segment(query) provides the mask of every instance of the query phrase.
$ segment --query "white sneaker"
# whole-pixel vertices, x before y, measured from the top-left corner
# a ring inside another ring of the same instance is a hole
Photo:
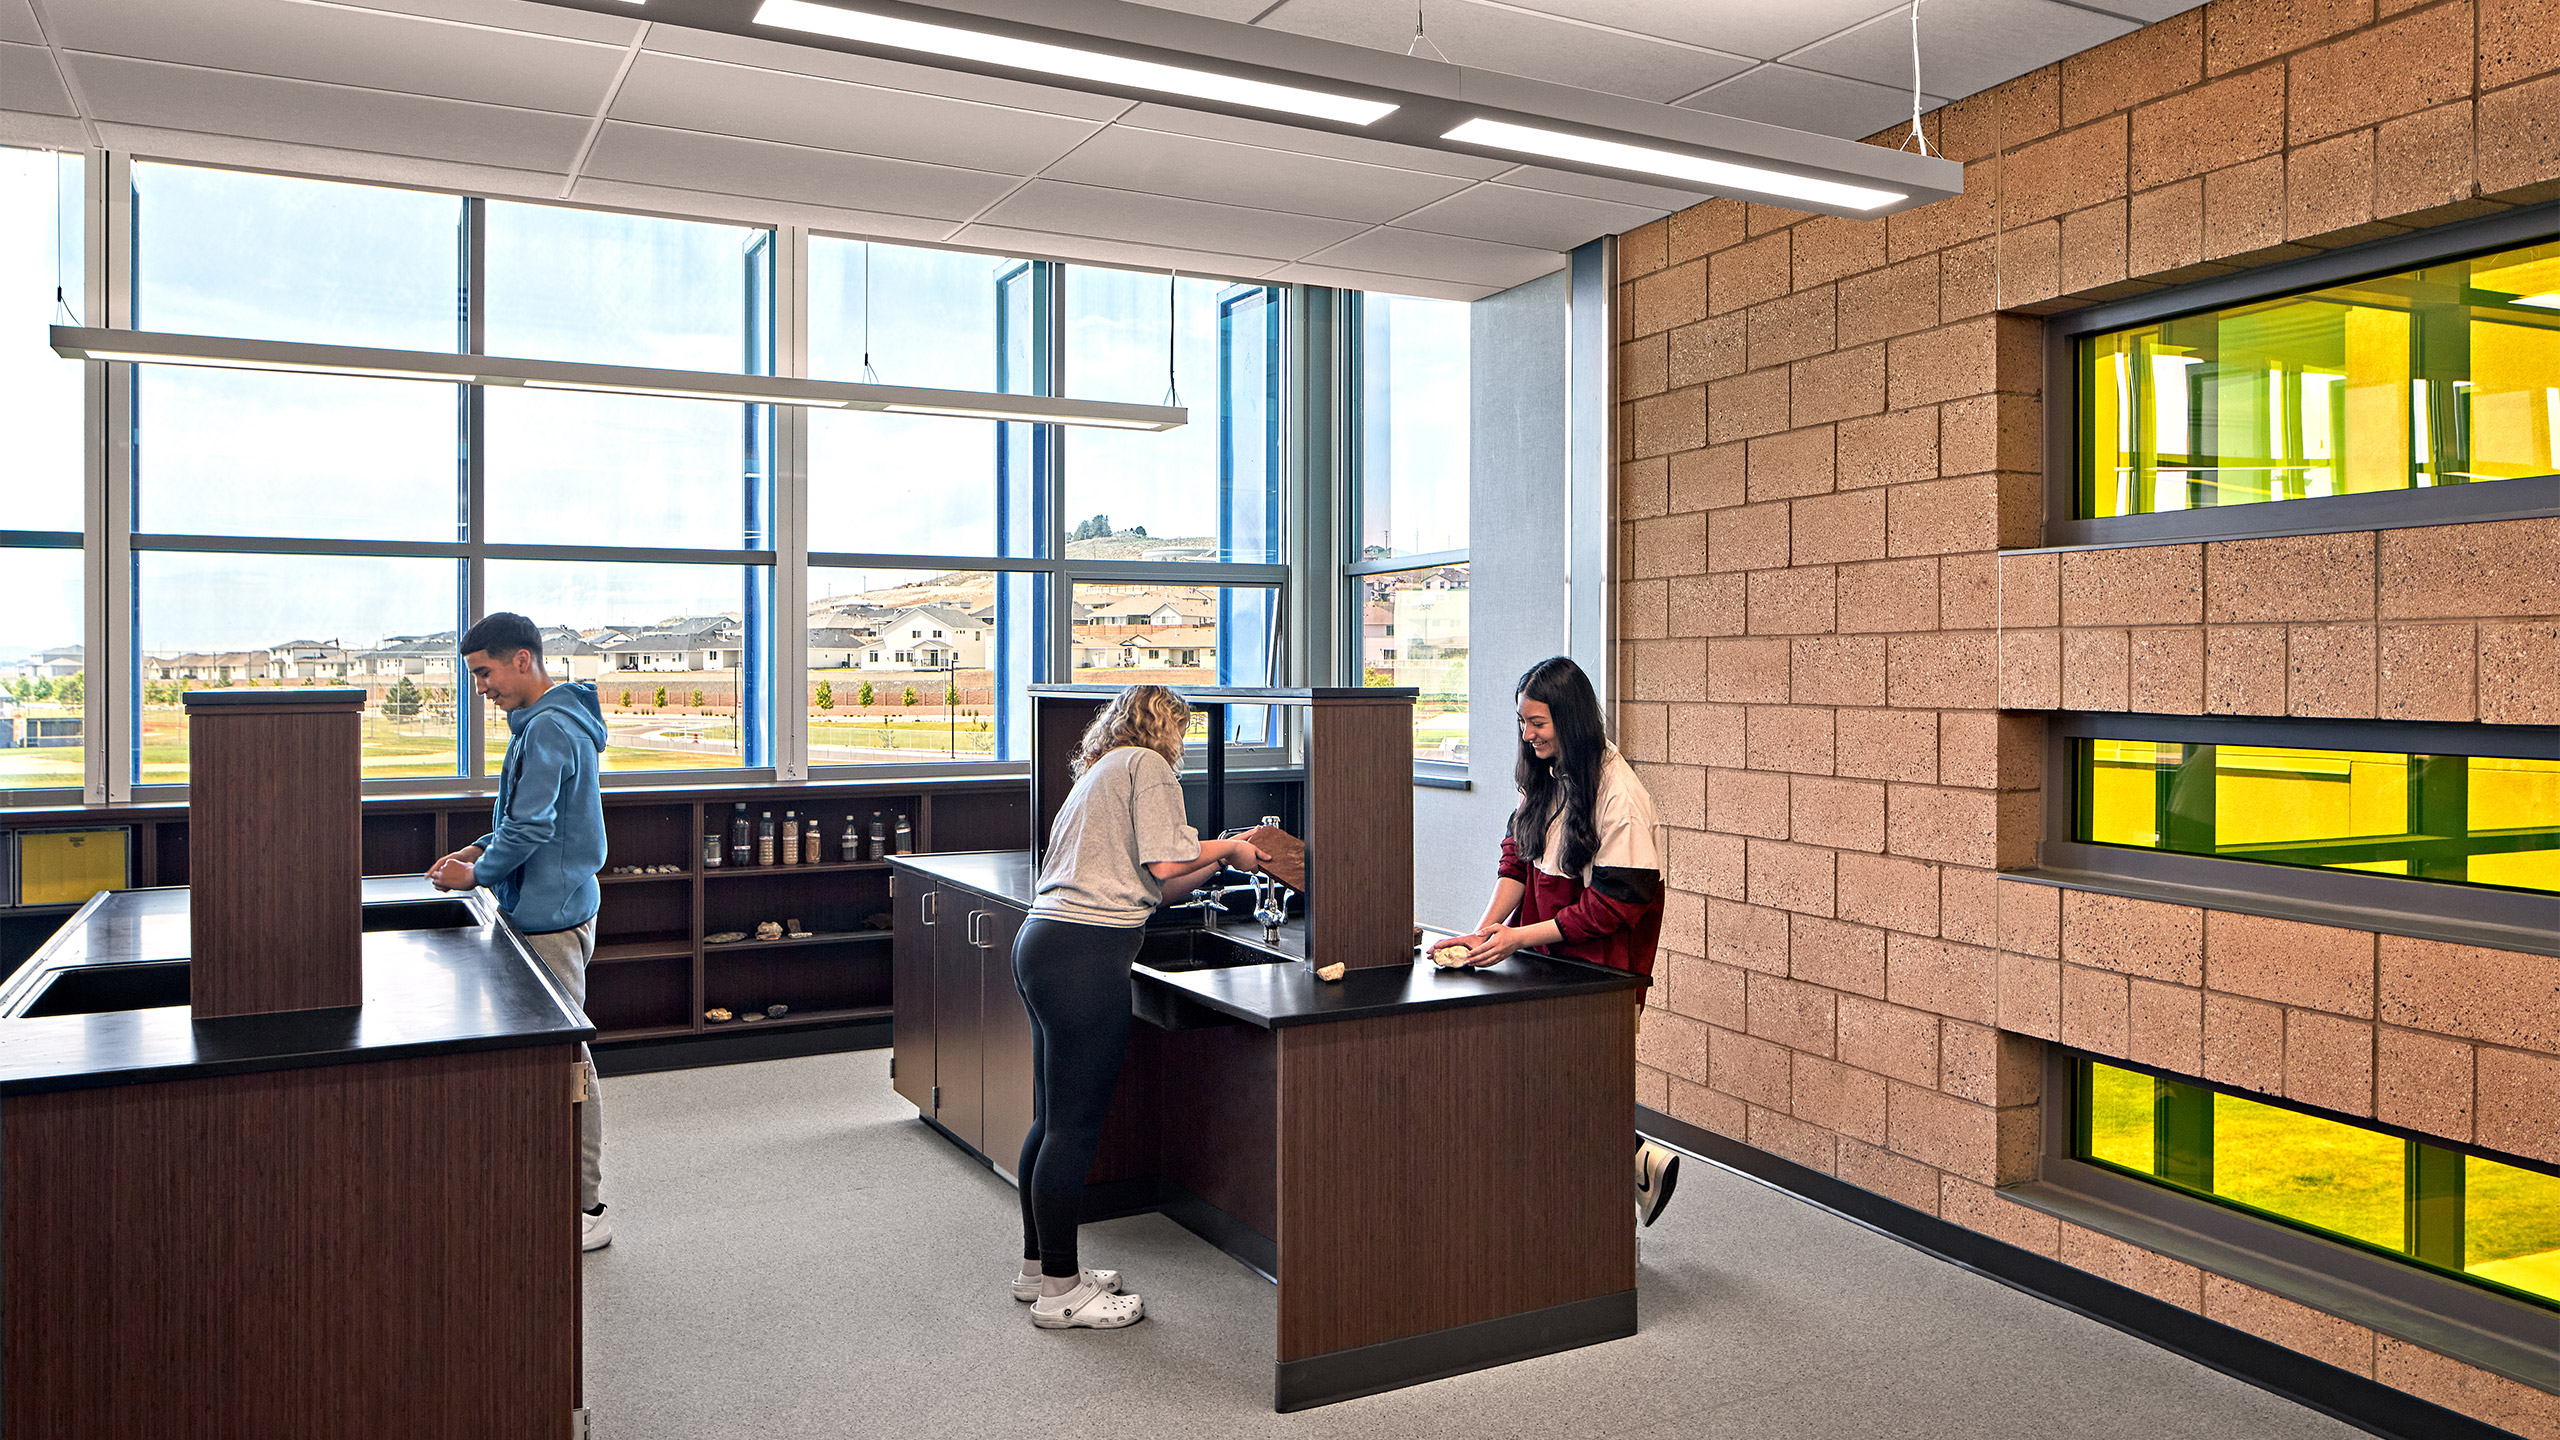
[[[581,1212],[581,1252],[593,1252],[609,1246],[613,1237],[613,1228],[611,1220],[601,1212],[604,1207],[598,1206],[598,1213]]]
[[[1108,1269],[1085,1269],[1080,1272],[1080,1282],[1097,1285],[1103,1292],[1115,1294],[1120,1292],[1120,1272]],[[1039,1276],[1016,1276],[1012,1286],[1013,1299],[1022,1303],[1034,1303],[1040,1298],[1041,1280]]]
[[[1137,1322],[1144,1317],[1143,1300],[1138,1296],[1109,1293],[1087,1279],[1074,1290],[1063,1296],[1043,1296],[1034,1302],[1031,1314],[1034,1325],[1039,1328],[1120,1328]]]

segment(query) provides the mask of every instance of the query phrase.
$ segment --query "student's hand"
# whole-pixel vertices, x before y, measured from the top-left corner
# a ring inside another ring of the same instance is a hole
[[[1529,945],[1521,928],[1496,924],[1472,935],[1457,937],[1459,941],[1470,942],[1471,947],[1463,963],[1469,967],[1480,968],[1497,964]]]
[[[1256,847],[1246,842],[1237,841],[1235,853],[1227,861],[1232,868],[1248,872],[1260,872],[1268,862],[1268,857]]]
[[[477,851],[468,849],[444,857],[435,862],[426,873],[426,878],[440,889],[453,891],[474,889],[477,883],[474,863],[477,858]]]

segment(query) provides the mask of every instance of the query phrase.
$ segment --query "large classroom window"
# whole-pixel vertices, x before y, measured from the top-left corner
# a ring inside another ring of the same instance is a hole
[[[2196,1082],[2134,1071],[2092,1059],[2079,1059],[2076,1069],[2071,1156],[2560,1309],[2560,1172],[2532,1161],[2488,1155],[2403,1136],[2267,1100],[2246,1098]]]
[[[1416,688],[1413,750],[1418,776],[1462,778],[1470,747],[1468,703],[1469,491],[1471,450],[1470,309],[1463,303],[1362,294],[1352,298],[1352,492],[1346,600],[1360,685]]]
[[[2560,429],[2560,241],[2455,259],[2304,292],[2091,335],[2081,341],[2079,517],[2094,519],[2486,482],[2554,474],[2554,436]]]
[[[1445,761],[1465,754],[1466,306],[1292,291],[1286,287],[839,239],[810,233],[90,155],[0,150],[0,397],[16,465],[0,545],[13,601],[0,633],[0,790],[151,799],[188,780],[184,693],[202,688],[356,686],[366,691],[363,772],[375,791],[485,784],[508,738],[504,716],[475,699],[455,646],[477,615],[517,609],[542,625],[550,673],[598,687],[612,777],[843,775],[881,765],[996,766],[1020,760],[1021,686],[1037,679],[1289,684],[1289,587],[1355,553],[1389,563],[1361,581],[1407,635],[1374,668],[1427,693],[1416,753]],[[405,351],[1184,404],[1190,424],[1153,434],[365,375],[63,360],[44,341],[52,323]],[[1292,541],[1292,380],[1303,374],[1355,390],[1369,507],[1357,519],[1316,506],[1320,536]],[[1294,350],[1301,304],[1359,326],[1365,374]],[[1237,738],[1271,738],[1242,711]],[[98,223],[130,201],[130,227]]]
[[[0,432],[9,436],[10,483],[0,490],[0,576],[7,577],[8,604],[0,610],[0,789],[78,789],[84,782],[89,688],[85,641],[82,539],[86,477],[83,440],[84,380],[79,367],[62,363],[43,342],[47,327],[86,315],[83,207],[84,163],[82,158],[0,147]]]

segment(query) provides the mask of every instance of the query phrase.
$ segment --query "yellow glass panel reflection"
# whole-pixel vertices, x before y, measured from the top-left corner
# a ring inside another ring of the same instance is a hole
[[[2523,326],[2475,318],[2470,328],[2471,390],[2471,477],[2477,479],[2498,479],[2554,473],[2554,427],[2560,425],[2560,329]]]
[[[2405,827],[2407,761],[2405,756],[2227,745],[2216,748],[2216,843],[2225,846],[2337,838],[2356,835],[2400,833]]]
[[[2465,1167],[2465,1269],[2469,1274],[2560,1301],[2560,1178],[2469,1155]]]
[[[2092,1062],[2089,1068],[2089,1156],[2148,1174],[2155,1172],[2155,1082],[2151,1076]]]
[[[2214,1096],[2214,1191],[2221,1196],[2304,1223],[2394,1249],[2405,1245],[2406,1141],[2224,1094]]]
[[[2473,831],[2526,830],[2560,831],[2560,761],[2496,757],[2471,759],[2468,774],[2468,819]],[[2560,891],[2560,846],[2470,857],[2466,876],[2472,882],[2547,891]]]
[[[2158,768],[2177,763],[2181,747],[2154,743],[2098,739],[2091,741],[2088,837],[2092,842],[2155,847],[2161,843],[2158,828]]]

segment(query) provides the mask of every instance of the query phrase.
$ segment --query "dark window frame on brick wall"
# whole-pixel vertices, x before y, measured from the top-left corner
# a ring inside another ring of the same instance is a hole
[[[2540,727],[2228,716],[2187,716],[2059,711],[2047,718],[2044,838],[2039,867],[2011,878],[2222,910],[2490,948],[2560,955],[2560,896],[2351,871],[2267,863],[2078,841],[2079,788],[2073,742],[2098,738],[2171,743],[2271,746],[2427,754],[2560,758],[2560,734]]]
[[[2526,207],[2169,288],[2053,316],[2045,322],[2045,540],[2048,547],[2096,546],[2288,536],[2560,515],[2560,474],[2449,487],[2387,491],[2092,519],[2077,518],[2080,432],[2079,342],[2086,337],[2179,316],[2224,309],[2490,251],[2560,238],[2547,207]]]
[[[2560,1339],[2549,1309],[2389,1255],[2074,1156],[2078,1065],[2086,1060],[2264,1104],[2543,1173],[2560,1173],[2560,1168],[2401,1127],[2112,1057],[2047,1046],[2040,1179],[1999,1192],[2017,1203],[2323,1311],[2526,1384],[2549,1390],[2560,1377]]]

